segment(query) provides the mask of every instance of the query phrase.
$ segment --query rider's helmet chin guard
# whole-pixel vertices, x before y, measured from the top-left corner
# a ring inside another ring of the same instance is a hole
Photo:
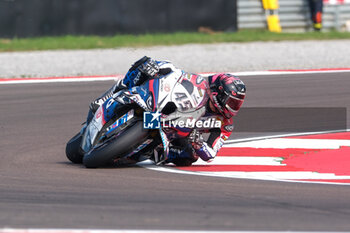
[[[215,74],[217,75],[210,76],[209,79],[210,88],[209,95],[212,103],[218,112],[227,118],[231,118],[236,115],[244,101],[246,90],[244,83],[238,78],[230,74]]]

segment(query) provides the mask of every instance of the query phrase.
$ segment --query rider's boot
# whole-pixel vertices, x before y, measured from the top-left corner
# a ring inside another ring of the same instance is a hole
[[[175,147],[170,147],[168,157],[165,163],[172,163],[176,165],[177,166],[189,166],[193,163],[197,161],[199,157],[193,152],[193,149],[188,146],[187,148]]]

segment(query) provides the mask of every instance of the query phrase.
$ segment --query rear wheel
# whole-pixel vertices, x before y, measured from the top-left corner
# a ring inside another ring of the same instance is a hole
[[[71,139],[69,141],[66,146],[66,155],[69,160],[74,163],[82,163],[83,157],[84,155],[81,149],[80,150],[80,146],[82,139],[82,135],[79,133],[78,133]]]
[[[104,144],[101,146],[96,148],[90,152],[84,155],[83,160],[83,164],[88,168],[94,168],[98,167],[105,166],[113,162],[113,160],[119,157],[122,157],[133,151],[135,149],[148,138],[149,134],[149,130],[143,129],[143,125],[142,121],[137,121],[135,124],[126,129],[115,139],[111,142]]]

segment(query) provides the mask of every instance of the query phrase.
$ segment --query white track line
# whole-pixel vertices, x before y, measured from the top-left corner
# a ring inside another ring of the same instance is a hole
[[[214,173],[218,176],[236,178],[248,178],[253,179],[276,180],[313,180],[311,179],[318,180],[339,180],[350,179],[350,176],[336,176],[336,175],[332,173],[328,173],[306,172],[301,172],[297,171],[295,172],[216,172]],[[201,172],[199,173],[206,174],[211,174],[213,173],[205,172]]]
[[[9,80],[0,78],[0,85],[15,84],[32,84],[47,83],[70,82],[83,82],[106,81],[115,80],[124,76],[120,74],[118,75],[110,76],[90,77],[86,76],[86,77],[82,76],[78,77],[61,77],[53,78],[55,77],[47,78],[18,78],[18,80],[13,79]],[[241,72],[225,72],[227,73],[231,73],[238,76],[253,76],[276,75],[291,75],[308,74],[331,73],[337,73],[350,72],[350,69],[331,69],[327,70],[327,69],[316,70],[294,71],[263,71]],[[198,73],[204,75],[210,75],[216,73]]]
[[[237,139],[233,139],[225,141],[226,146],[228,144],[241,142],[254,141],[267,139],[278,138],[288,137],[299,136],[303,136],[319,134],[342,133],[340,132],[350,132],[350,129],[346,129],[342,130],[335,130],[325,131],[309,132],[297,133],[293,133],[278,135],[263,136],[257,137],[247,138]]]
[[[131,230],[127,229],[123,230],[117,229],[116,230],[110,229],[19,229],[3,228],[5,229],[0,229],[0,233],[285,233],[286,231],[207,231],[191,230],[193,231],[185,230]],[[305,231],[297,231],[297,233],[319,233],[316,231],[309,232]],[[322,231],[322,233],[330,233],[332,232],[328,232]],[[292,232],[294,231],[287,231],[293,233]],[[338,233],[343,233],[341,232],[335,232]]]
[[[83,78],[85,77],[79,78],[80,77],[73,78],[75,77],[69,78],[58,78],[48,79],[44,78],[40,79],[29,79],[31,78],[25,79],[14,80],[4,81],[0,80],[0,85],[13,84],[31,84],[50,83],[57,83],[76,82],[87,82],[106,81],[111,81],[116,80],[119,78],[115,76],[105,76],[103,77],[99,77],[93,78],[89,77]]]
[[[341,146],[350,146],[350,140],[327,139],[305,139],[285,138],[276,138],[272,139],[267,139],[255,141],[235,143],[226,144],[223,146],[234,148],[240,147],[263,148],[274,148],[279,149],[290,148],[313,149],[337,149]]]
[[[199,159],[198,161],[193,164],[194,165],[260,165],[281,166],[285,166],[285,164],[280,164],[283,160],[283,158],[275,157],[243,157],[245,156],[239,157],[219,156],[217,156],[213,161],[209,163]]]
[[[273,75],[291,75],[306,74],[310,74],[329,73],[337,73],[350,72],[350,70],[348,69],[341,70],[314,70],[296,71],[261,71],[243,72],[229,72],[238,76],[254,76]]]
[[[282,164],[283,158],[277,157],[243,157],[245,156],[240,157],[218,156],[213,161],[209,163],[199,159],[197,162],[193,163],[194,166],[199,165],[253,165],[260,166],[258,165],[265,166],[263,165],[278,166],[287,166],[284,164]],[[156,168],[161,166],[156,166],[154,162],[150,160],[144,160],[146,161],[138,162],[137,165],[147,168]],[[167,169],[172,167],[165,167]]]
[[[350,185],[349,183],[345,183],[321,182],[318,180],[338,180],[340,181],[345,179],[349,181],[350,176],[336,176],[331,173],[325,173],[321,174],[316,172],[207,172],[189,171],[179,170],[174,168],[170,168],[162,167],[154,165],[146,165],[142,167],[156,171],[189,175],[205,176],[212,177],[230,178],[241,179],[247,179],[269,181],[275,181],[293,183],[319,184],[334,185]],[[310,181],[303,181],[308,180]]]

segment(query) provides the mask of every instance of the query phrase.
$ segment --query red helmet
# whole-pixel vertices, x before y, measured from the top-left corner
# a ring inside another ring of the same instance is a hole
[[[209,77],[210,91],[210,98],[214,106],[218,111],[220,113],[227,118],[230,118],[236,115],[238,111],[243,103],[245,96],[246,88],[243,82],[237,77],[230,74],[217,74]]]

